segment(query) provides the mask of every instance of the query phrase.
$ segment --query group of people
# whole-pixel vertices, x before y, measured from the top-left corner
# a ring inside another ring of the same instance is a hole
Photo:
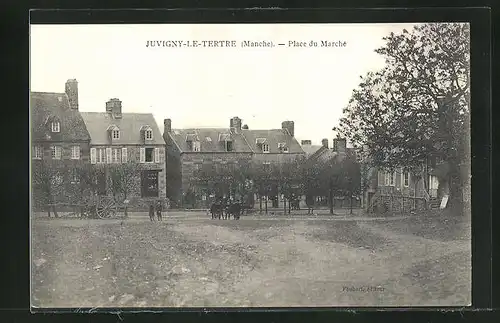
[[[155,221],[155,216],[156,214],[157,221],[162,221],[162,213],[164,210],[164,206],[161,200],[158,200],[158,201],[150,203],[149,210],[149,217],[151,221]],[[168,201],[166,201],[167,206],[166,204],[165,211],[168,209]]]

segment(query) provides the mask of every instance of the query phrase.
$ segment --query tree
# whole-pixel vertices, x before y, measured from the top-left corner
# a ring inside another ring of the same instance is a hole
[[[429,156],[440,155],[449,164],[450,204],[459,214],[463,208],[461,189],[466,179],[461,177],[460,164],[470,164],[470,153],[468,143],[466,139],[469,135],[469,83],[469,43],[470,33],[468,24],[456,23],[432,23],[417,26],[410,32],[404,30],[399,34],[392,33],[385,39],[385,45],[375,51],[386,58],[386,67],[376,72],[371,72],[364,76],[358,88],[354,90],[338,129],[359,150],[364,147],[364,153],[368,154],[370,162],[375,166],[392,170],[398,167],[405,167],[425,178],[421,165],[429,163]]]
[[[118,194],[123,200],[127,200],[135,188],[140,174],[140,168],[139,164],[131,162],[126,163],[114,164],[109,165],[109,171],[111,184],[111,188],[113,195],[116,198]],[[125,206],[124,214],[128,217],[128,210]]]
[[[64,172],[57,164],[50,160],[34,160],[32,163],[32,197],[35,206],[47,206],[48,215],[50,216],[50,212],[51,208],[56,218],[59,216],[54,205],[57,201],[57,197],[64,196]]]

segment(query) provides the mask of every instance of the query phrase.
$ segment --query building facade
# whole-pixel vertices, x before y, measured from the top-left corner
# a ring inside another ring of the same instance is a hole
[[[95,169],[104,169],[98,181],[98,195],[113,195],[123,200],[128,200],[131,208],[144,208],[153,200],[166,198],[166,182],[165,143],[157,124],[152,114],[142,113],[123,113],[121,100],[114,98],[105,103],[105,112],[82,112],[81,114],[91,139],[90,144],[90,163]]]
[[[30,109],[31,122],[32,196],[32,203],[36,209],[52,203],[70,203],[79,199],[80,193],[78,171],[83,165],[89,162],[90,154],[90,137],[78,108],[78,84],[76,80],[67,80],[64,93],[31,92]]]
[[[305,155],[294,136],[294,123],[290,121],[283,122],[281,129],[261,130],[251,130],[246,126],[242,126],[242,120],[236,116],[230,119],[229,128],[172,129],[171,119],[164,119],[164,136],[167,147],[167,164],[168,194],[179,206],[183,205],[187,195],[195,195],[191,200],[200,201],[199,206],[204,207],[210,203],[210,196],[205,196],[200,186],[196,184],[197,174],[216,173],[221,170],[238,169],[242,170],[251,168],[258,164],[264,168],[294,160]],[[256,197],[252,195],[247,199],[248,203],[254,203]],[[277,192],[273,197],[279,198]]]
[[[205,185],[199,175],[203,173],[208,174],[224,170],[244,169],[250,166],[252,152],[245,140],[239,127],[233,127],[234,117],[230,122],[230,128],[224,128],[172,129],[172,122],[169,118],[164,120],[164,138],[167,148],[167,173],[168,183],[167,187],[168,195],[174,206],[205,207],[214,196],[208,196],[204,190]]]

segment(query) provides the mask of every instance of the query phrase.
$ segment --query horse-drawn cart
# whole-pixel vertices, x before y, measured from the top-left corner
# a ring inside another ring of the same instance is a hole
[[[120,201],[112,196],[104,196],[92,195],[78,203],[52,203],[47,205],[48,216],[50,217],[50,212],[52,211],[56,217],[62,216],[65,217],[71,217],[73,216],[99,219],[110,218],[126,217],[128,204],[128,200]]]

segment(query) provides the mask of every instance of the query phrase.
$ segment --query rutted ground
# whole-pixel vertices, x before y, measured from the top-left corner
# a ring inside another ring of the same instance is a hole
[[[130,222],[74,221],[75,225],[59,221],[35,221],[33,231],[33,280],[34,304],[41,306],[93,307],[106,306],[186,306],[204,307],[225,306],[300,306],[465,305],[470,302],[470,242],[461,235],[456,239],[432,239],[431,233],[425,237],[414,234],[420,230],[400,230],[384,221],[261,220],[243,219],[239,221],[198,220],[194,221],[169,220],[162,223]],[[382,287],[384,291],[347,291],[346,287]]]

